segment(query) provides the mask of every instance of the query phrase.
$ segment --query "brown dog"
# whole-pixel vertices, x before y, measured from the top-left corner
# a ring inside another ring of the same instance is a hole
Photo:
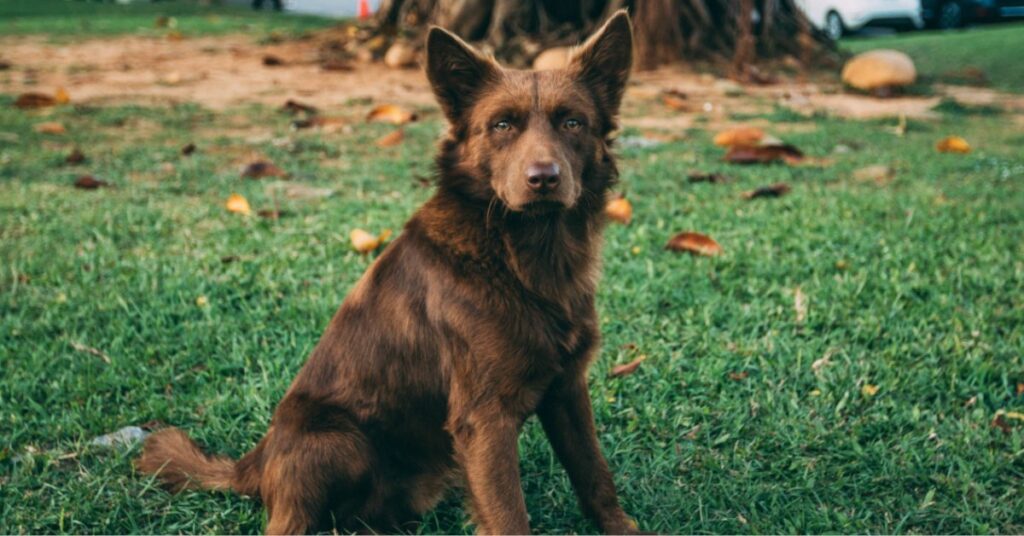
[[[611,474],[598,447],[585,372],[598,347],[599,329],[594,305],[606,192],[618,175],[608,144],[631,65],[632,42],[629,18],[621,11],[573,54],[565,70],[538,72],[505,70],[446,31],[434,27],[428,37],[428,77],[451,125],[437,161],[438,189],[352,290],[276,410],[266,436],[239,462],[206,455],[179,429],[166,429],[149,437],[137,467],[158,476],[171,488],[229,489],[261,498],[269,511],[267,533],[299,533],[326,528],[395,530],[431,509],[455,480],[465,479],[478,529],[481,533],[528,533],[529,525],[520,483],[517,438],[524,420],[535,412],[575,488],[584,512],[607,533],[633,533],[635,526],[619,505]]]

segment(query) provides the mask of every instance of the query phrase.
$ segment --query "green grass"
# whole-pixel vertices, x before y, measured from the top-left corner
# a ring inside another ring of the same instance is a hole
[[[646,529],[674,533],[885,532],[972,533],[1024,531],[1024,425],[1005,434],[989,425],[996,410],[1024,410],[1014,386],[1024,380],[1024,160],[999,115],[952,115],[933,123],[912,122],[905,138],[892,135],[886,123],[815,119],[818,131],[785,136],[814,156],[829,155],[838,143],[856,147],[829,167],[737,167],[724,164],[707,134],[652,149],[624,151],[622,187],[635,203],[635,221],[608,229],[599,307],[605,336],[603,355],[590,374],[600,439],[613,467],[624,504]],[[155,419],[183,427],[214,451],[240,456],[261,437],[273,408],[348,289],[373,260],[351,252],[346,235],[353,227],[396,229],[430,193],[415,177],[428,172],[439,113],[409,127],[407,142],[391,151],[365,148],[388,127],[363,124],[350,134],[293,133],[281,112],[258,107],[212,112],[191,105],[166,108],[68,107],[41,113],[18,112],[3,96],[0,112],[0,368],[0,532],[151,533],[251,533],[261,531],[264,516],[258,503],[230,495],[199,493],[170,496],[131,469],[137,449],[119,452],[87,445],[96,435]],[[536,422],[530,421],[521,440],[523,479],[533,527],[540,532],[591,531]],[[263,184],[238,178],[238,155],[261,150],[303,183],[338,188],[338,196],[318,201],[276,200],[293,215],[275,222],[229,214],[222,205],[231,192],[241,192],[259,209],[274,205]],[[688,228],[709,233],[726,249],[721,258],[694,258],[661,250],[671,234]],[[423,525],[423,532],[464,532],[470,528],[455,494]],[[897,169],[896,179],[884,188],[851,179],[852,170],[881,161]],[[743,201],[739,192],[776,181],[788,181],[795,191],[780,200]],[[971,155],[938,155],[932,145],[941,136],[955,131],[977,147]],[[736,180],[725,185],[687,184],[682,176],[688,167],[723,172]],[[266,131],[267,136],[197,136],[194,126],[211,124]],[[117,188],[88,192],[69,186],[84,171],[112,181]],[[607,379],[608,369],[641,353],[649,358],[632,377]],[[35,134],[31,125],[45,119],[63,121],[70,133],[64,138]],[[80,168],[64,167],[62,157],[74,146],[81,146],[91,160]],[[798,286],[808,298],[807,321],[796,324],[792,294]],[[111,362],[73,348],[73,342],[102,350]],[[191,158],[178,153],[189,140],[200,146]],[[831,364],[814,373],[811,364],[827,355]],[[875,397],[862,394],[865,383],[880,387]]]
[[[1024,411],[1016,387],[1024,378],[1024,138],[1008,114],[946,103],[935,122],[911,121],[906,137],[892,135],[893,121],[855,122],[777,112],[764,117],[780,125],[780,135],[815,156],[835,159],[827,168],[725,165],[706,131],[656,148],[622,150],[622,186],[636,206],[633,223],[608,228],[599,306],[606,341],[590,378],[601,443],[615,472],[623,503],[644,529],[670,533],[1024,533],[1024,421],[1005,433],[990,425],[996,410]],[[431,192],[418,179],[427,174],[440,121],[436,108],[408,127],[405,144],[381,150],[369,143],[389,128],[360,123],[361,110],[345,107],[324,112],[353,118],[352,133],[293,132],[281,112],[258,106],[212,111],[191,104],[171,107],[70,106],[39,112],[19,111],[0,94],[0,518],[0,533],[256,533],[265,517],[258,503],[228,494],[188,493],[172,497],[132,470],[137,447],[122,452],[88,445],[98,435],[156,419],[183,427],[213,451],[240,456],[263,435],[270,413],[348,290],[373,260],[351,252],[347,235],[352,228],[397,229]],[[42,18],[3,16],[28,4],[0,4],[0,33],[67,30],[70,36],[123,32],[149,33],[159,9],[178,18],[180,29],[207,32],[205,11],[181,3],[125,6],[49,2]],[[536,422],[529,421],[521,440],[522,473],[532,525],[537,532],[592,532]],[[240,180],[239,166],[252,151],[262,152],[304,184],[335,188],[338,195],[314,202],[275,198],[261,182]],[[695,258],[663,251],[665,240],[682,229],[709,233],[725,247],[721,258]],[[455,492],[422,526],[422,532],[465,532],[471,529]],[[222,205],[232,192],[243,193],[257,210],[277,206],[291,213],[278,221],[229,214]],[[293,20],[217,8],[226,25],[256,24],[265,32]],[[891,165],[897,176],[885,187],[853,179],[854,170],[877,162]],[[777,181],[790,183],[794,191],[782,199],[743,201],[740,192]],[[976,149],[969,155],[937,155],[933,144],[947,134],[963,135]],[[735,180],[725,185],[688,184],[686,170],[721,171]],[[609,380],[608,370],[643,353],[648,358],[633,376]],[[70,187],[85,172],[113,182],[117,187],[89,192]],[[50,119],[67,125],[66,136],[38,135],[32,126]],[[72,10],[89,8],[119,15],[93,18],[86,32]],[[806,295],[808,317],[798,325],[792,305],[796,287]],[[83,166],[66,167],[63,157],[76,145],[90,158]],[[816,130],[785,134],[780,124],[813,122]],[[188,158],[178,150],[191,141],[200,149]],[[110,362],[74,346],[98,348]],[[879,386],[874,397],[861,392],[865,384]],[[827,356],[829,365],[813,371],[812,363]]]
[[[209,35],[243,32],[258,36],[277,35],[284,37],[329,26],[336,20],[314,16],[284,15],[267,10],[257,12],[242,6],[203,6],[193,0],[172,0],[157,2],[142,1],[124,5],[114,3],[79,0],[4,0],[0,5],[0,35],[19,35],[42,34],[55,41],[128,34],[158,37],[175,30],[184,36]],[[169,27],[157,27],[156,20],[161,17],[168,17]]]
[[[997,25],[973,27],[965,30],[948,32],[934,31],[899,34],[891,37],[848,39],[842,41],[841,46],[853,52],[882,48],[889,48],[903,51],[912,57],[919,73],[925,80],[955,83],[969,81],[974,76],[965,70],[969,68],[978,69],[986,76],[993,87],[1007,91],[1024,92],[1024,73],[1019,55],[1024,48],[1024,24],[1014,23]]]

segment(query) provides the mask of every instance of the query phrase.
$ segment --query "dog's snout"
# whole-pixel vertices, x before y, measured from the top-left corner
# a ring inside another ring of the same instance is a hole
[[[560,170],[558,164],[553,162],[537,162],[530,165],[527,169],[527,183],[530,189],[536,192],[541,193],[553,190],[557,187],[560,179],[559,174]]]

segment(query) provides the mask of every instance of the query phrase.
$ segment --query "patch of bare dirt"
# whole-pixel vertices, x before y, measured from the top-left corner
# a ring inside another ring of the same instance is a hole
[[[318,64],[316,39],[257,46],[248,35],[186,38],[178,41],[143,37],[125,37],[89,40],[70,44],[51,44],[38,37],[0,38],[4,58],[14,65],[0,77],[0,91],[13,94],[28,91],[51,91],[64,86],[76,104],[112,104],[123,103],[162,104],[196,102],[216,110],[251,102],[279,106],[290,98],[324,108],[371,102],[393,102],[415,107],[436,105],[420,69],[394,70],[379,64],[355,64],[351,71],[326,71]],[[1012,111],[1024,111],[1024,97],[982,88],[936,85],[937,96],[883,99],[844,92],[838,84],[786,81],[766,86],[745,86],[678,67],[668,67],[635,75],[628,89],[622,124],[636,128],[678,131],[697,126],[715,131],[733,125],[737,115],[760,115],[782,106],[808,116],[822,111],[835,116],[863,119],[903,115],[926,120],[938,115],[931,110],[946,95],[963,103],[997,105]],[[664,102],[666,90],[676,97],[672,107]],[[264,65],[267,56],[273,56],[275,65]],[[796,123],[785,128],[814,128]],[[242,126],[243,130],[258,130],[258,126]],[[772,130],[784,131],[781,125],[773,125]]]

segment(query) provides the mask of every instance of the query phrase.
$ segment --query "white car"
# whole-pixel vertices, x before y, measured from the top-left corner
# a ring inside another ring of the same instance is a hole
[[[924,26],[921,7],[921,0],[797,0],[797,4],[802,8],[809,19],[816,27],[822,30],[832,39],[837,39],[849,31],[857,30],[869,24],[885,26],[920,28]]]

